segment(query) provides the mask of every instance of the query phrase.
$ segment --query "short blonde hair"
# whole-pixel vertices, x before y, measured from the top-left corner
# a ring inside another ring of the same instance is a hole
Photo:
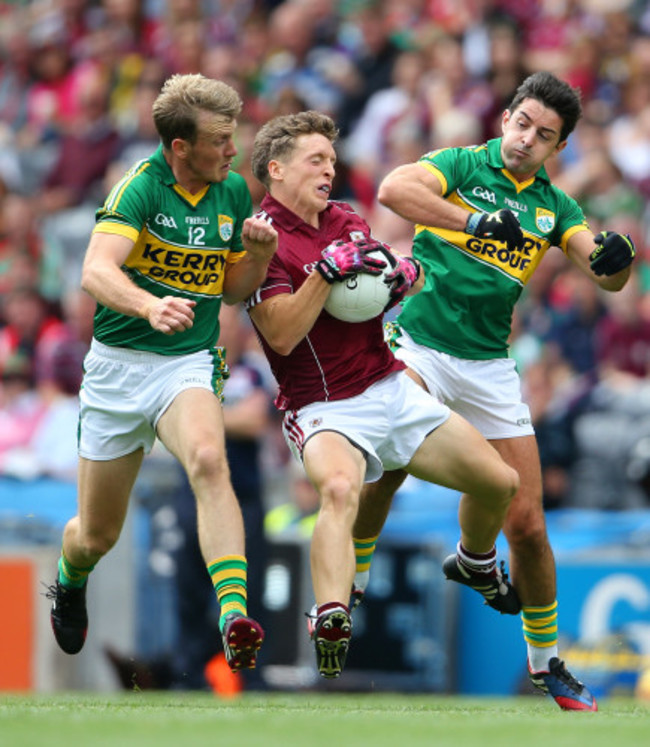
[[[201,110],[222,116],[230,120],[235,119],[242,110],[242,100],[235,90],[224,82],[208,78],[200,74],[176,74],[167,79],[153,105],[152,111],[154,123],[164,147],[169,149],[173,140],[178,137],[194,144],[198,130],[198,115]]]

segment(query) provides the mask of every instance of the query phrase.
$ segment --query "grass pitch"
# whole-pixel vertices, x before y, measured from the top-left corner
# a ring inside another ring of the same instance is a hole
[[[128,694],[92,695],[78,693],[28,696],[0,694],[0,743],[4,747],[199,747],[205,745],[245,747],[332,747],[338,745],[356,747],[411,747],[421,745],[429,747],[550,747],[635,747],[650,744],[650,706],[630,700],[608,699],[602,701],[599,713],[562,713],[550,699],[542,697],[483,699],[433,695],[308,693],[294,694],[247,694],[228,701],[206,694],[133,692]]]

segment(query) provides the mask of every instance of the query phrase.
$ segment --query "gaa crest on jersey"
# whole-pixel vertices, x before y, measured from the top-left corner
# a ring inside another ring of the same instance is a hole
[[[543,208],[536,208],[535,222],[536,226],[542,233],[546,234],[551,232],[555,226],[556,217],[553,212]]]
[[[224,241],[230,241],[233,235],[234,229],[234,224],[233,219],[229,216],[220,214],[218,217],[218,228],[220,237]]]
[[[323,421],[321,417],[317,417],[319,418],[315,418],[310,421],[309,422],[309,427],[314,428],[318,427],[323,424],[322,423]]]

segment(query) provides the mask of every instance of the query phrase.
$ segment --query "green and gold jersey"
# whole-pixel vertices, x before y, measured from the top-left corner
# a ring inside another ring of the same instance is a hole
[[[223,182],[210,184],[196,194],[191,194],[178,185],[160,147],[151,157],[135,164],[114,187],[102,207],[97,211],[94,231],[125,236],[134,240],[134,245],[122,269],[138,286],[159,297],[174,295],[196,300],[194,326],[190,329],[171,335],[154,331],[146,320],[122,314],[99,304],[94,322],[94,336],[104,344],[154,352],[166,355],[184,354],[214,347],[219,335],[219,313],[226,265],[240,260],[244,255],[241,239],[242,223],[252,212],[252,201],[244,178],[231,172]]]
[[[480,146],[442,149],[425,154],[418,162],[440,180],[445,199],[468,210],[491,212],[505,208],[510,209],[518,218],[526,239],[522,250],[509,252],[504,242],[476,238],[464,232],[419,225],[415,229],[413,254],[422,264],[427,279],[422,292],[405,299],[398,321],[417,343],[466,359],[487,359],[507,357],[514,305],[548,248],[555,245],[566,252],[567,241],[575,233],[588,228],[582,211],[574,200],[552,185],[544,168],[528,181],[518,183],[506,169],[500,154],[501,138]]]

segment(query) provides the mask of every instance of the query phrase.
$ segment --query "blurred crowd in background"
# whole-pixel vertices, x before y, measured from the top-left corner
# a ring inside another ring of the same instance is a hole
[[[249,154],[256,130],[273,115],[313,108],[329,113],[340,127],[338,174],[333,197],[354,203],[380,238],[408,254],[413,227],[376,203],[377,184],[388,171],[434,148],[475,144],[500,135],[501,114],[521,81],[531,72],[546,68],[582,90],[584,115],[565,150],[548,167],[552,180],[581,203],[593,231],[608,229],[631,234],[638,252],[633,279],[622,293],[605,295],[570,266],[559,250],[549,251],[519,303],[512,342],[539,437],[547,508],[584,506],[608,509],[638,508],[650,503],[650,7],[646,0],[135,0],[14,0],[0,5],[0,474],[23,480],[43,475],[74,481],[76,461],[76,399],[83,357],[91,339],[94,302],[79,290],[80,268],[97,207],[123,172],[158,146],[150,109],[163,81],[171,74],[197,72],[226,81],[240,92],[244,105],[236,135],[239,152],[234,168],[246,177],[256,205],[264,193],[250,172]],[[275,418],[270,417],[262,466],[288,469]],[[256,355],[253,335],[248,353]],[[274,387],[268,382],[268,407]]]

